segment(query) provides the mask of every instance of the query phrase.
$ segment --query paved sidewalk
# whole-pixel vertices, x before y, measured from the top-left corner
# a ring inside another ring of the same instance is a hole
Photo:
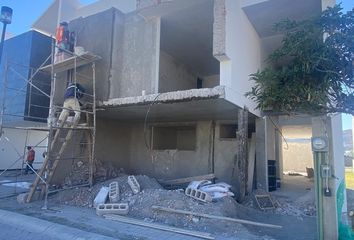
[[[93,240],[97,239],[104,240],[112,240],[115,238],[108,237],[101,235],[84,231],[66,226],[32,217],[27,216],[20,214],[3,210],[0,210],[0,223],[1,235],[1,239],[14,240],[20,239],[25,240],[57,240],[61,239],[70,240]]]

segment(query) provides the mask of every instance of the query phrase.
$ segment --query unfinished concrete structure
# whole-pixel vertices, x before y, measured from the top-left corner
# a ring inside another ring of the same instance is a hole
[[[238,111],[245,106],[249,109],[248,130],[249,138],[254,133],[256,140],[255,182],[254,186],[268,190],[268,160],[276,160],[277,176],[282,178],[283,167],[282,158],[287,154],[282,149],[283,139],[280,134],[282,128],[296,127],[311,131],[311,117],[302,116],[295,118],[261,117],[261,113],[255,109],[255,103],[244,96],[253,84],[249,79],[249,74],[253,73],[265,66],[264,59],[280,44],[281,36],[272,33],[272,25],[283,18],[304,19],[318,14],[333,2],[320,0],[302,1],[201,0],[147,1],[113,1],[101,0],[91,5],[81,6],[76,1],[53,1],[50,8],[34,23],[33,28],[52,34],[58,21],[69,21],[69,28],[78,34],[77,44],[103,58],[97,64],[97,99],[100,108],[97,113],[96,160],[113,167],[124,168],[126,172],[134,174],[145,174],[166,179],[214,173],[219,180],[231,182],[234,165]],[[58,83],[56,99],[61,102],[65,86],[64,81]],[[331,131],[339,131],[341,126],[332,126]],[[307,157],[311,154],[307,141]],[[79,72],[89,71],[84,66]]]

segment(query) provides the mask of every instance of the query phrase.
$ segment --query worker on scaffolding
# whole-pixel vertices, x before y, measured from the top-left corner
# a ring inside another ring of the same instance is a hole
[[[64,98],[63,110],[62,110],[58,120],[57,125],[59,127],[63,127],[69,115],[71,109],[75,114],[73,122],[73,126],[77,125],[80,119],[81,108],[80,110],[81,102],[78,100],[82,98],[85,92],[85,89],[78,83],[70,83],[67,88],[65,93]]]
[[[34,149],[30,146],[28,146],[27,149],[28,150],[27,154],[26,163],[26,167],[25,174],[27,175],[30,170],[32,174],[33,173],[34,173],[33,163],[35,158],[35,153]]]

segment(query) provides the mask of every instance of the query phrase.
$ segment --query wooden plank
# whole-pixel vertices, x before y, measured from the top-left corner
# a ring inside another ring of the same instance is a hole
[[[253,182],[254,174],[255,161],[256,147],[256,137],[255,133],[252,133],[249,150],[248,155],[248,169],[247,188],[247,192],[250,194],[252,191]]]
[[[104,218],[111,220],[140,226],[147,227],[160,230],[172,232],[185,235],[202,238],[205,239],[212,239],[210,240],[216,239],[208,233],[199,232],[195,231],[187,230],[179,228],[164,225],[160,224],[145,222],[143,221],[121,216],[109,214],[103,216],[106,217]]]
[[[236,222],[238,223],[251,225],[265,227],[274,228],[278,228],[278,229],[282,228],[282,226],[270,224],[263,223],[246,220],[234,218],[219,216],[207,214],[193,212],[191,211],[180,210],[169,208],[158,206],[152,206],[151,208],[154,210],[159,211],[163,211],[173,213],[181,214],[192,215],[207,218],[221,220]]]
[[[181,184],[188,183],[192,181],[209,180],[211,180],[215,178],[215,174],[208,174],[206,175],[196,176],[184,178],[170,180],[166,180],[160,179],[157,181],[163,185],[176,185]]]
[[[63,60],[54,64],[54,73],[57,73],[65,71],[79,67],[93,62],[101,58],[88,52],[85,52],[85,53],[79,56],[73,56]],[[44,72],[51,73],[52,67],[51,63],[39,69]],[[76,60],[76,65],[75,63]]]

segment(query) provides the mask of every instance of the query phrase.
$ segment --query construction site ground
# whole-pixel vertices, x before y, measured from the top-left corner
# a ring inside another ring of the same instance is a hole
[[[135,219],[177,227],[200,232],[211,233],[215,239],[286,239],[290,236],[294,239],[315,239],[315,216],[298,215],[285,212],[280,212],[276,210],[262,211],[256,207],[239,204],[229,197],[210,203],[202,203],[185,196],[181,190],[164,190],[155,179],[144,176],[136,176],[141,185],[142,191],[135,195],[130,192],[129,186],[125,183],[127,176],[123,175],[117,178],[98,183],[92,188],[77,188],[65,190],[49,196],[47,210],[43,210],[44,201],[37,201],[27,204],[17,204],[16,197],[19,193],[28,191],[22,182],[33,182],[34,174],[22,176],[15,172],[8,172],[0,177],[0,208],[6,210],[76,228],[81,230],[119,239],[198,239],[194,237],[190,237],[169,232],[112,221],[96,215],[95,210],[92,206],[92,200],[102,186],[106,186],[113,181],[119,181],[121,189],[121,202],[128,202],[131,207],[128,216]],[[238,224],[232,222],[201,218],[169,213],[151,211],[151,205],[156,205],[179,209],[243,219],[282,226],[280,229]],[[5,183],[18,182],[12,187]]]

